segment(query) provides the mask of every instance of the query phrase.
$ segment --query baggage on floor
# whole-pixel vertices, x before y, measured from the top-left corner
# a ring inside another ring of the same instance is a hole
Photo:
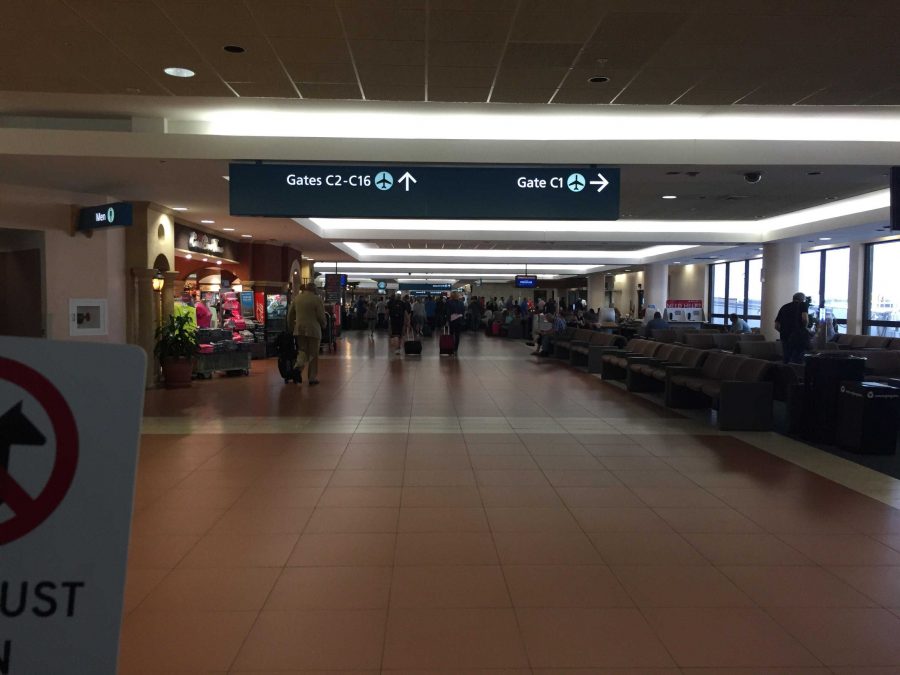
[[[433,333],[432,327],[426,322],[426,323],[422,325],[422,336],[428,338],[432,337]]]
[[[404,351],[406,355],[421,355],[422,351],[422,342],[411,332],[409,332],[404,342]]]
[[[501,332],[501,325],[499,322],[496,322],[492,323],[491,328],[493,336],[500,336]]]
[[[448,326],[445,326],[444,330],[439,338],[439,350],[441,355],[449,355],[454,353],[455,349],[455,344],[453,335],[450,334]]]
[[[275,340],[274,345],[277,356],[277,362],[280,376],[284,379],[285,385],[291,381],[299,382],[300,375],[299,371],[294,368],[297,356],[297,350],[295,338],[290,332],[286,331],[278,335]]]

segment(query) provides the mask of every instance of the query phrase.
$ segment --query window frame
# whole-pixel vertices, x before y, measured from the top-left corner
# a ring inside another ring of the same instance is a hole
[[[710,269],[708,291],[709,323],[717,323],[716,319],[722,319],[722,325],[727,325],[728,314],[735,313],[740,318],[748,321],[752,320],[762,322],[762,315],[748,314],[750,274],[750,261],[756,258],[749,258],[744,260],[727,261],[709,265]],[[742,262],[744,266],[742,298],[735,298],[740,309],[730,307],[729,303],[731,292],[731,284],[730,265]],[[715,278],[718,266],[724,268],[725,275],[724,308],[724,313],[713,313]]]
[[[825,308],[826,271],[826,255],[828,251],[844,249],[849,249],[849,246],[837,246],[829,249],[823,249],[801,253],[801,255],[810,255],[819,254],[819,270],[818,301],[819,299],[818,309]],[[838,325],[847,325],[847,319],[834,318],[834,322]]]
[[[870,320],[871,312],[872,286],[873,279],[874,255],[876,246],[887,244],[895,244],[900,245],[900,240],[893,240],[878,242],[873,242],[866,244],[864,270],[864,292],[862,334],[869,335],[869,329],[875,327],[881,327],[894,328],[900,330],[900,321],[880,320]]]

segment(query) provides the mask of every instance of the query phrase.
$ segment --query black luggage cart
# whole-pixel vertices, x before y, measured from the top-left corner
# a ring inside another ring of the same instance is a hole
[[[330,354],[331,353],[336,350],[336,338],[334,324],[334,319],[331,313],[326,310],[326,325],[322,332],[322,336],[320,344],[320,353],[323,347],[327,345]]]

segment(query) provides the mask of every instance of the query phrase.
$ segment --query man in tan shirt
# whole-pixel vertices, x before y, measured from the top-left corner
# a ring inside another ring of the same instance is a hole
[[[302,371],[304,366],[308,364],[308,381],[310,385],[318,384],[317,374],[319,349],[322,336],[322,330],[326,324],[325,310],[322,300],[316,293],[315,284],[309,283],[303,287],[302,291],[291,303],[287,317],[287,325],[291,327],[297,343],[298,353],[295,366],[301,373],[299,381],[302,381]]]

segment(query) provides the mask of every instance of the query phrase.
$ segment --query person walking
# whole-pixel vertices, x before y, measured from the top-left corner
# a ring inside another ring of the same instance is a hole
[[[307,366],[308,383],[316,386],[319,382],[317,375],[319,350],[322,337],[322,331],[326,324],[326,317],[322,299],[317,295],[314,283],[304,285],[302,292],[293,300],[288,311],[287,325],[292,328],[297,345],[298,351],[295,367],[299,372],[297,383],[302,382],[302,373],[304,366]]]
[[[461,334],[465,326],[465,313],[466,309],[464,304],[459,298],[459,294],[455,291],[453,291],[447,304],[447,310],[449,317],[449,328],[454,340],[454,348],[453,355],[457,355]]]
[[[370,339],[374,338],[374,333],[377,320],[377,306],[375,300],[370,300],[366,314],[366,317]]]
[[[386,303],[383,297],[381,297],[376,304],[377,324],[377,329],[382,329],[385,327]]]
[[[395,354],[400,354],[400,350],[403,338],[409,323],[411,308],[406,300],[400,297],[399,292],[387,302],[387,309],[390,325],[390,341],[394,343]]]
[[[782,306],[779,311],[774,322],[776,330],[780,333],[782,345],[784,363],[802,364],[804,352],[810,347],[810,337],[808,327],[808,304],[805,294],[797,291],[792,297],[792,301]]]

